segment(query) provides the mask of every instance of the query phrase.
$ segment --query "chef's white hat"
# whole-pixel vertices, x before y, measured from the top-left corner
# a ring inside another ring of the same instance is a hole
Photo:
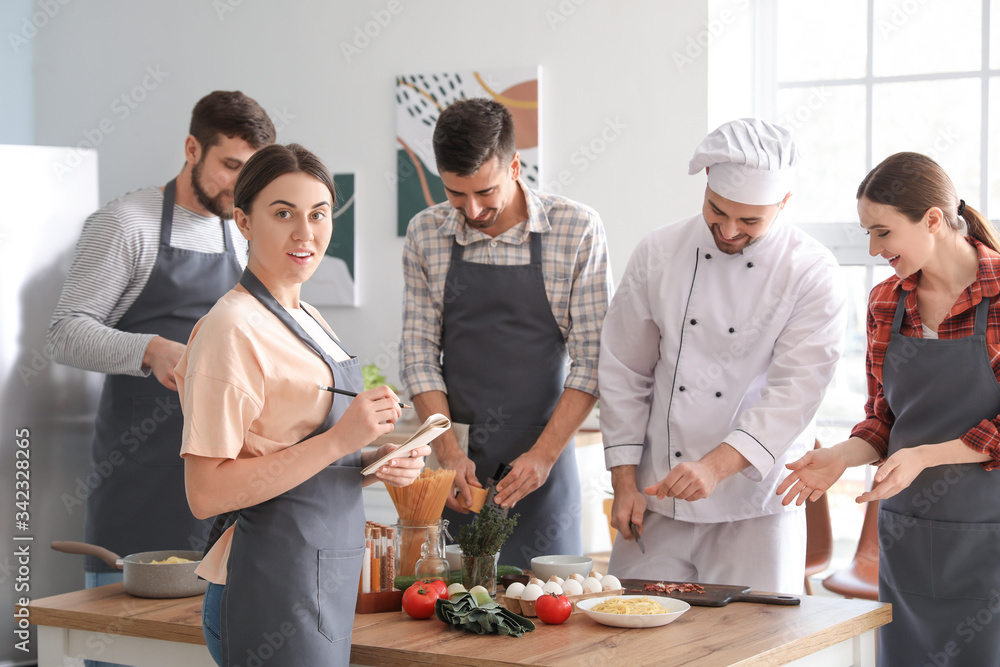
[[[724,124],[708,135],[697,148],[689,166],[689,174],[695,174],[708,167],[708,187],[722,197],[740,203],[755,205],[777,204],[792,188],[794,167],[799,159],[799,150],[789,131],[777,125],[759,119],[745,118]]]

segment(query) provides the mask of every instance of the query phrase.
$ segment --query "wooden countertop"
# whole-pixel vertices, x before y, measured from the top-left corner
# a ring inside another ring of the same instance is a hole
[[[801,606],[791,607],[743,603],[732,603],[722,608],[694,607],[673,623],[659,628],[625,630],[599,625],[582,614],[575,614],[562,626],[548,626],[536,621],[537,629],[519,638],[479,635],[455,630],[435,620],[415,621],[398,612],[355,616],[351,663],[374,665],[411,665],[415,664],[504,666],[509,665],[565,665],[575,667],[586,664],[677,665],[712,667],[735,664],[743,666],[784,664],[851,639],[892,620],[889,604],[804,595]],[[194,644],[204,644],[200,623],[201,597],[166,600],[139,599],[125,594],[121,583],[37,600],[30,604],[31,622],[36,624]]]

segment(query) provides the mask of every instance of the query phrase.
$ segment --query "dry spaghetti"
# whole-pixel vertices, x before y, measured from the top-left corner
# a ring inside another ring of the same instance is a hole
[[[424,468],[417,480],[407,487],[386,486],[396,508],[401,526],[424,527],[440,520],[455,474],[454,470]],[[421,530],[404,532],[400,541],[396,572],[398,576],[412,575],[416,561],[421,557],[420,549],[424,542],[426,533]]]
[[[630,615],[644,615],[663,614],[669,611],[652,599],[647,596],[643,596],[638,598],[610,598],[589,608],[593,611],[604,613]]]

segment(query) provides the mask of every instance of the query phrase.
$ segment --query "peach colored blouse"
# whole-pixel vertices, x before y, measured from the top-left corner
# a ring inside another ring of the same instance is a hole
[[[235,459],[267,455],[292,446],[310,434],[326,417],[332,405],[333,394],[317,389],[317,384],[333,385],[332,373],[323,360],[239,284],[220,299],[207,315],[196,324],[186,349],[175,369],[184,422],[181,456],[191,455]],[[218,541],[199,566],[197,573],[212,583],[224,584],[233,530],[232,526]],[[330,328],[315,309],[303,304],[324,327]]]

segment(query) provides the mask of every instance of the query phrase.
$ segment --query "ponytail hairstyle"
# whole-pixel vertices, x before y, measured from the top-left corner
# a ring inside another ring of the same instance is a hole
[[[1000,237],[990,221],[959,198],[952,180],[934,160],[921,154],[910,152],[901,152],[890,156],[873,169],[862,181],[856,195],[858,199],[865,198],[873,202],[891,206],[913,222],[919,222],[930,208],[936,207],[941,210],[949,227],[961,233],[964,220],[968,235],[1000,253]]]

